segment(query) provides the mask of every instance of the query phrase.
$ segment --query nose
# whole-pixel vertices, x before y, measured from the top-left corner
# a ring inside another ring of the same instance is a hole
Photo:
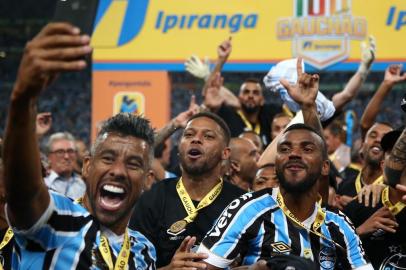
[[[202,135],[200,134],[195,134],[192,139],[191,142],[193,144],[201,144],[202,142]]]
[[[289,159],[301,159],[301,150],[299,148],[295,147],[293,147],[289,154]]]
[[[121,180],[125,179],[126,173],[126,169],[125,165],[123,161],[117,160],[111,166],[109,172],[110,176],[111,176],[116,180]]]

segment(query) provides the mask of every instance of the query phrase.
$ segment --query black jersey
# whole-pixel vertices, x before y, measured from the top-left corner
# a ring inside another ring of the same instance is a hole
[[[208,206],[199,210],[195,220],[187,225],[184,231],[178,234],[173,234],[169,229],[174,223],[185,218],[188,215],[180,199],[176,190],[176,185],[179,178],[172,178],[163,180],[157,183],[148,191],[142,194],[135,208],[135,210],[130,222],[130,228],[136,229],[145,235],[154,245],[157,251],[157,267],[161,267],[169,264],[175,252],[185,237],[189,235],[197,237],[197,245],[201,241],[204,236],[211,228],[216,220],[224,209],[231,201],[244,193],[244,191],[229,183],[224,181],[221,192],[215,200]],[[198,202],[192,202],[197,206]]]

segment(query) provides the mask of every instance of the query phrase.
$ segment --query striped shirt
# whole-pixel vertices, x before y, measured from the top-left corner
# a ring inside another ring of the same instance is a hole
[[[207,252],[209,256],[206,262],[220,268],[227,268],[237,256],[241,256],[243,265],[252,265],[260,259],[267,259],[278,253],[291,254],[311,259],[322,269],[372,269],[365,255],[361,242],[348,218],[341,213],[326,211],[326,218],[317,231],[328,239],[323,239],[311,233],[306,229],[299,228],[286,216],[273,197],[271,188],[252,193],[248,193],[233,201],[223,212],[212,229],[207,234],[199,248],[198,252]],[[312,224],[318,211],[316,209],[311,221],[307,220],[302,223]],[[331,239],[345,249],[342,250],[330,241]]]
[[[121,249],[123,241],[123,236],[118,236],[104,227],[84,208],[79,204],[74,202],[70,199],[51,191],[50,194],[51,200],[48,208],[33,227],[25,231],[14,229],[16,243],[12,263],[12,269],[61,269],[65,270],[72,269],[108,269],[99,250],[101,236],[101,232],[108,238],[113,262],[115,264],[118,255]],[[128,269],[155,269],[156,254],[155,249],[151,243],[140,233],[136,231],[128,229],[130,244],[130,254],[128,262]]]

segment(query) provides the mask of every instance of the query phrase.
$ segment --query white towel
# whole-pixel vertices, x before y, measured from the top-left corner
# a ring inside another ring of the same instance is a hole
[[[268,73],[264,78],[264,83],[267,89],[274,92],[279,92],[282,99],[287,105],[291,111],[296,112],[300,110],[300,106],[292,99],[285,88],[281,84],[279,81],[283,78],[287,80],[291,84],[297,84],[297,72],[296,67],[297,63],[297,59],[288,59],[280,62],[271,68],[271,69]],[[335,109],[333,102],[328,99],[319,91],[318,92],[316,99],[317,110],[319,114],[321,121],[327,120],[334,115]],[[302,67],[303,73],[305,69],[303,60],[302,63]]]

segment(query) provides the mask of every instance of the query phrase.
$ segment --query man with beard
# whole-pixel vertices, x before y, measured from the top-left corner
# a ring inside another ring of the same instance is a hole
[[[82,202],[76,202],[58,193],[49,191],[43,180],[40,159],[40,154],[35,129],[36,105],[40,94],[55,78],[61,72],[82,70],[87,66],[83,58],[91,52],[89,36],[80,34],[80,29],[66,23],[50,23],[31,41],[26,45],[14,87],[11,94],[7,125],[4,140],[4,179],[7,204],[6,208],[8,221],[14,232],[15,240],[12,269],[155,269],[155,250],[151,243],[140,233],[127,228],[133,207],[141,192],[148,172],[153,143],[153,131],[148,120],[129,114],[119,114],[107,120],[103,125],[89,156],[84,159],[83,177],[87,186]]]
[[[226,97],[221,93],[221,89],[219,89],[203,90],[204,100],[204,105],[217,114],[227,123],[231,132],[231,137],[237,137],[244,131],[251,130],[260,136],[265,146],[271,142],[271,125],[273,116],[282,111],[281,106],[276,104],[265,104],[265,100],[263,94],[263,90],[258,79],[254,78],[247,78],[242,84],[239,91],[238,98],[240,105],[240,109],[227,105]],[[225,40],[218,48],[218,61],[214,70],[211,76],[216,76],[216,72],[220,72],[223,66],[226,62],[231,52],[232,47],[231,40]],[[207,87],[210,82],[210,77],[206,82]]]
[[[206,233],[212,226],[225,207],[234,199],[244,193],[237,187],[221,179],[222,161],[229,159],[230,151],[228,147],[230,139],[230,134],[227,126],[221,118],[211,113],[199,113],[192,116],[188,121],[180,140],[179,147],[179,154],[182,171],[181,177],[162,180],[154,185],[151,189],[143,194],[137,204],[129,227],[143,233],[156,246],[158,258],[156,266],[165,268],[182,267],[191,267],[200,268],[206,266],[201,263],[193,262],[192,259],[203,259],[205,255],[188,252],[195,242],[199,243]]]
[[[275,166],[280,186],[274,200],[271,189],[264,189],[254,193],[248,193],[233,201],[223,212],[212,229],[207,234],[197,252],[207,253],[208,257],[205,261],[210,269],[227,268],[239,254],[243,259],[242,264],[251,265],[256,263],[261,259],[268,259],[278,254],[290,254],[311,259],[322,269],[372,269],[363,252],[361,243],[352,225],[344,215],[325,210],[318,202],[320,178],[327,175],[329,170],[329,162],[327,156],[326,146],[320,132],[304,124],[294,124],[287,128],[278,142]],[[317,93],[319,76],[302,73],[300,59],[297,63],[298,83],[294,86],[284,84],[290,94],[301,106],[306,124],[310,114],[317,119],[315,100]]]
[[[362,154],[364,162],[363,168],[355,178],[348,179],[340,184],[337,193],[340,195],[338,201],[339,207],[345,207],[352,199],[355,196],[359,193],[364,185],[377,184],[383,184],[382,168],[382,164],[384,156],[384,153],[381,147],[381,140],[384,135],[392,130],[392,128],[389,124],[383,123],[376,123],[367,131],[362,148]]]

